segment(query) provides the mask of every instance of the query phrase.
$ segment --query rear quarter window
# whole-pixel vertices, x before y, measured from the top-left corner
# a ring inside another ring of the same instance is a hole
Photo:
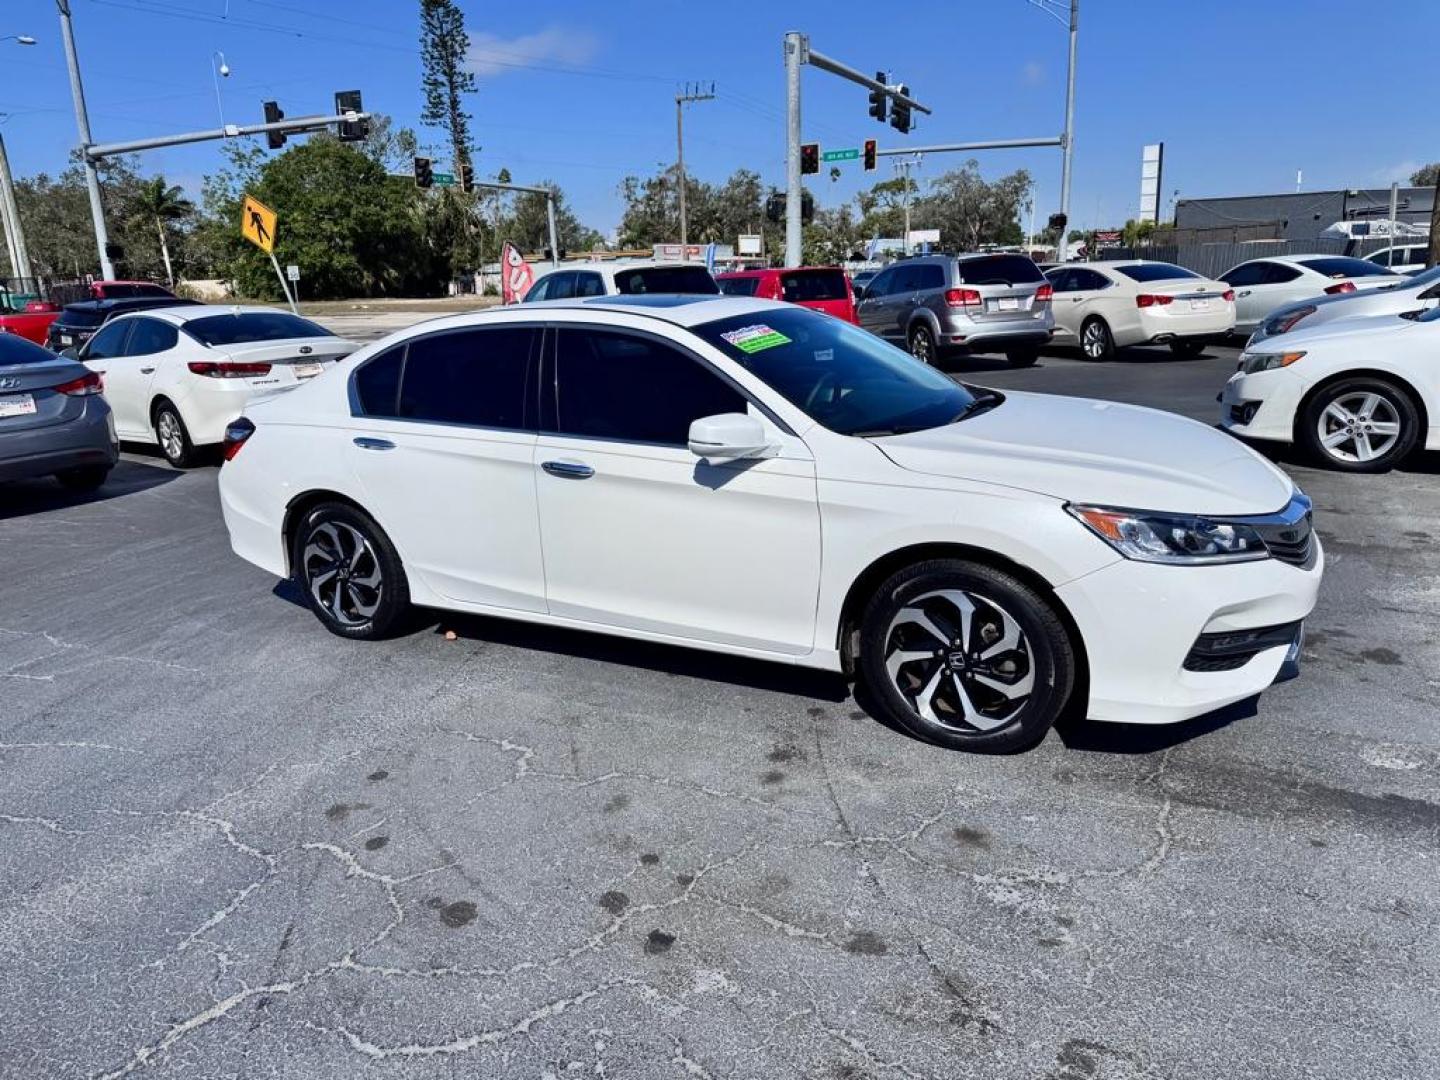
[[[1009,285],[1041,283],[1045,280],[1036,264],[1031,259],[1019,255],[1000,254],[959,260],[957,264],[958,283],[973,285]]]
[[[755,296],[762,279],[757,277],[748,277],[716,279],[721,293],[733,296]]]

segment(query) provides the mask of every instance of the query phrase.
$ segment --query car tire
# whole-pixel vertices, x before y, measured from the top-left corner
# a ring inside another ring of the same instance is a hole
[[[56,479],[65,489],[73,492],[86,493],[98,490],[105,482],[111,470],[111,466],[91,466],[66,470],[56,474]]]
[[[922,323],[911,328],[907,337],[910,354],[927,365],[934,366],[938,361],[939,357],[934,335],[927,326]]]
[[[1313,459],[1331,468],[1354,473],[1375,473],[1387,471],[1406,458],[1415,449],[1421,434],[1419,412],[1410,393],[1388,380],[1367,376],[1340,379],[1315,393],[1301,411],[1297,425],[1297,439]]]
[[[187,429],[176,407],[168,401],[163,400],[154,408],[154,428],[158,444],[164,457],[175,469],[186,469],[194,462],[195,450]]]
[[[1197,358],[1203,354],[1207,343],[1201,340],[1187,339],[1171,341],[1168,346],[1176,356],[1189,359]]]
[[[1014,368],[1020,368],[1034,366],[1039,358],[1039,350],[1035,348],[1010,349],[1006,351],[1007,363]]]
[[[1082,353],[1088,360],[1105,361],[1113,359],[1115,354],[1115,346],[1113,336],[1108,325],[1103,318],[1092,316],[1085,320],[1081,327],[1080,340]]]
[[[291,563],[294,579],[312,610],[328,631],[352,640],[379,640],[389,635],[410,608],[408,582],[400,559],[387,535],[370,516],[348,504],[327,502],[308,510],[294,530]]]
[[[1075,680],[1075,658],[1068,634],[1051,605],[1031,587],[1010,574],[984,564],[958,559],[937,559],[914,564],[895,573],[878,588],[867,605],[861,621],[858,670],[871,697],[886,718],[917,738],[953,749],[980,752],[1009,752],[1038,744],[1064,709]]]

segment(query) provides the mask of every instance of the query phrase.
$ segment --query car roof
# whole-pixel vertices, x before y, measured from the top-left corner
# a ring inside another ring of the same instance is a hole
[[[642,315],[687,328],[726,318],[770,312],[791,312],[808,310],[786,302],[717,294],[656,294],[609,296],[534,302],[487,309],[462,315],[441,317],[436,323],[458,326],[475,325],[477,319],[483,322],[533,319],[553,311],[592,312],[598,311],[616,314]]]
[[[139,310],[180,306],[184,307],[201,306],[194,301],[171,297],[123,297],[121,298],[97,299],[76,302],[65,305],[64,311],[91,312],[109,312]]]
[[[207,317],[242,314],[277,314],[290,315],[291,313],[278,308],[261,305],[233,305],[203,304],[188,302],[178,310],[170,309],[161,310],[154,313],[165,316],[168,321],[179,324]]]
[[[715,274],[716,280],[725,279],[756,277],[773,274],[780,274],[798,272],[828,271],[844,273],[843,268],[835,266],[817,265],[802,265],[796,266],[761,268],[751,268]]]

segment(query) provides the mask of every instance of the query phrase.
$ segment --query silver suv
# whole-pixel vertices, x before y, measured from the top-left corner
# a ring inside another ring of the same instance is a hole
[[[859,325],[886,339],[902,345],[925,363],[933,363],[946,354],[961,351],[1003,351],[1013,366],[1028,366],[1036,361],[1039,348],[1051,339],[1054,323],[1051,306],[1052,288],[1034,262],[1025,255],[1004,253],[925,256],[904,260],[884,269],[871,280],[856,309]]]

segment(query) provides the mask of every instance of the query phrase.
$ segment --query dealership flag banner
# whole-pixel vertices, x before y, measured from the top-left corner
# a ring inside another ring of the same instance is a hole
[[[515,304],[521,301],[534,283],[534,270],[514,245],[508,242],[503,246],[502,261],[502,300],[505,305]]]

